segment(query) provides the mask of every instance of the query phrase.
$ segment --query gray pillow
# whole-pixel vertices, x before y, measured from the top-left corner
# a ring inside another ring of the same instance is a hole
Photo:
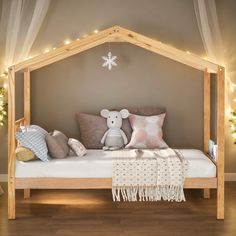
[[[49,161],[47,145],[46,146],[45,138],[48,133],[47,131],[40,127],[35,125],[32,125],[28,126],[22,126],[19,132],[16,132],[16,139],[20,142],[21,146],[23,146],[30,149],[37,157],[43,161]]]
[[[101,140],[104,134],[108,128],[107,129],[106,119],[100,116],[87,114],[83,113],[79,113],[80,114],[77,114],[78,125],[79,123],[81,141],[86,148],[89,149],[100,149],[104,146],[101,144]],[[165,113],[165,109],[159,108],[145,107],[143,108],[127,108],[131,114],[142,115],[150,116],[151,115],[158,115],[164,113]],[[124,119],[122,125],[122,129],[125,133],[129,142],[130,142],[132,133],[132,129],[128,119]],[[122,110],[120,109],[110,109],[113,110]]]
[[[47,134],[45,139],[46,141],[49,153],[49,154],[52,158],[61,159],[65,158],[68,156],[70,149],[67,143],[68,143],[68,138],[61,132],[56,130],[52,133]]]
[[[81,113],[77,115],[78,122],[80,130],[80,135],[82,144],[88,149],[100,149],[104,146],[101,144],[101,140],[103,136],[107,129],[106,119],[102,117],[88,114]]]

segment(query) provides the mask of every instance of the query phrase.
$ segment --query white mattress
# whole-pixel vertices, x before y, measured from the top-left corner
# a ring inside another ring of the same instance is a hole
[[[88,150],[87,154],[81,158],[72,156],[65,159],[54,159],[48,162],[43,162],[39,160],[28,162],[24,162],[16,161],[16,177],[24,178],[33,177],[47,177],[70,178],[112,178],[112,160],[111,153],[107,151],[99,150]],[[216,167],[208,157],[206,157],[202,151],[194,149],[179,149],[182,153],[184,157],[188,160],[188,166],[187,177],[191,178],[196,177],[216,177]]]

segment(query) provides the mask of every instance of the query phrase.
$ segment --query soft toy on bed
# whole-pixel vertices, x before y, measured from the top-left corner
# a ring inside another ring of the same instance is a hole
[[[102,117],[107,118],[107,123],[108,129],[103,136],[101,140],[101,143],[105,145],[102,150],[117,150],[123,148],[125,144],[126,145],[128,141],[126,135],[121,128],[122,126],[122,119],[128,118],[130,112],[126,109],[122,109],[119,113],[119,111],[110,111],[106,109],[104,109],[100,112]]]

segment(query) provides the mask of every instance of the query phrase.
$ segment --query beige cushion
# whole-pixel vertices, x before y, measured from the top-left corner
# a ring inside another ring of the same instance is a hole
[[[61,159],[67,157],[70,149],[68,145],[68,138],[61,132],[56,130],[52,133],[47,134],[45,139],[46,141],[49,153],[49,154],[52,158]]]
[[[27,162],[27,161],[36,160],[37,158],[31,150],[25,147],[21,146],[18,146],[20,147],[17,147],[15,152],[16,156],[16,158],[17,160]]]
[[[107,129],[106,119],[100,116],[81,113],[80,113],[76,115],[78,120],[80,131],[81,141],[86,148],[89,149],[100,149],[104,146],[101,144],[101,140],[103,136]],[[164,113],[165,113],[165,109],[148,107],[145,107],[141,108],[126,108],[128,109],[130,113],[134,114],[147,116],[154,115],[158,115]],[[124,119],[122,125],[122,129],[125,133],[129,142],[131,140],[132,130],[131,126],[128,119]],[[122,110],[120,109],[111,109],[114,110]]]

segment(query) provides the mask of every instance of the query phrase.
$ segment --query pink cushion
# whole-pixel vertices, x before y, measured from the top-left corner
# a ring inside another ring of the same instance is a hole
[[[162,138],[163,136],[162,128],[164,120],[166,114],[164,112],[163,114],[152,116],[142,116],[131,114],[129,118],[130,123],[133,130],[130,142],[127,144],[126,148],[141,148],[146,149],[146,148],[150,149],[159,148],[164,148],[168,147],[168,146]]]

